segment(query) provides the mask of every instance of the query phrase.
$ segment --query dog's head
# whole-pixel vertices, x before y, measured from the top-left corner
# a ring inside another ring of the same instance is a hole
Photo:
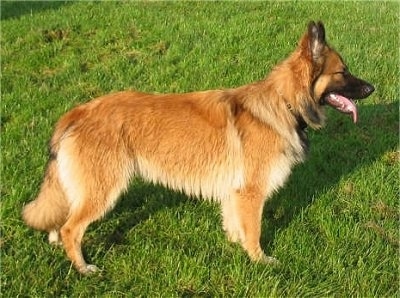
[[[328,45],[325,39],[325,32],[324,25],[320,22],[310,22],[308,26],[308,30],[299,45],[303,55],[309,60],[312,65],[311,91],[310,92],[316,104],[321,106],[326,104],[343,113],[351,114],[354,122],[357,122],[357,109],[353,100],[358,99],[363,99],[369,96],[374,91],[374,87],[369,83],[352,75],[338,53]]]

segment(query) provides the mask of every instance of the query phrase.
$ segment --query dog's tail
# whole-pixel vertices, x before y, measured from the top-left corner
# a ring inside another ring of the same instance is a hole
[[[61,183],[57,161],[57,156],[63,139],[67,137],[70,132],[74,129],[74,125],[77,119],[81,118],[85,110],[80,108],[75,108],[63,116],[56,125],[54,133],[50,142],[50,158],[45,175],[38,197],[23,208],[22,216],[26,224],[36,229],[48,231],[57,230],[66,222],[70,209],[70,203],[69,203],[65,192]]]
[[[39,230],[51,231],[52,230],[58,230],[66,221],[69,211],[69,204],[66,198],[58,177],[57,165],[55,160],[50,160],[48,166],[38,197],[36,199],[25,206],[22,213],[22,217],[27,225]]]
[[[62,139],[68,134],[68,130],[73,126],[74,121],[72,113],[68,113],[58,122],[54,133],[50,143],[50,158],[46,172],[41,187],[38,197],[23,208],[22,216],[26,224],[36,229],[48,231],[57,230],[66,222],[70,207],[70,206],[60,180],[57,162],[57,154],[59,150]]]

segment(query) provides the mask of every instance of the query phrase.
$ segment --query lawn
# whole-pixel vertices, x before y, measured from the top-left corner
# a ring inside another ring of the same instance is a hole
[[[1,2],[1,297],[263,297],[311,297],[325,296],[399,297],[399,113],[399,2],[86,2]],[[308,161],[296,168],[287,184],[266,206],[263,219],[262,245],[267,254],[276,256],[282,264],[279,268],[251,263],[239,246],[227,242],[220,224],[219,209],[215,206],[137,179],[123,196],[114,211],[90,227],[84,238],[84,250],[88,260],[102,268],[101,273],[87,277],[80,276],[70,265],[62,249],[48,246],[46,234],[27,228],[20,217],[22,206],[33,199],[38,192],[48,156],[47,145],[55,122],[67,110],[94,97],[117,90],[134,89],[150,92],[182,92],[239,86],[263,78],[275,64],[291,53],[310,19],[325,21],[328,39],[343,56],[353,73],[373,83],[377,90],[372,96],[359,104],[359,123],[353,124],[350,118],[329,109],[326,129],[308,132],[312,145]]]

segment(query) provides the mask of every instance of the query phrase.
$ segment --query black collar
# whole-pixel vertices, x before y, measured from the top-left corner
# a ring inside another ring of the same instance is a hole
[[[298,123],[298,127],[302,130],[304,131],[308,126],[303,117],[301,116],[297,116],[299,117],[296,117]]]
[[[304,131],[308,126],[304,119],[301,115],[297,115],[294,111],[291,105],[292,104],[287,103],[287,107],[294,117],[296,118],[298,127],[300,130]]]

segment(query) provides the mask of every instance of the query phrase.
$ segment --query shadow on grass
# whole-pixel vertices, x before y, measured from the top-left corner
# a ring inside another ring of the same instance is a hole
[[[315,132],[309,132],[309,137],[311,144],[311,150],[307,161],[295,168],[286,186],[267,203],[264,212],[263,238],[262,243],[267,249],[273,241],[273,238],[277,231],[288,226],[293,219],[303,209],[312,204],[313,198],[317,198],[321,194],[339,182],[342,178],[347,176],[353,172],[374,162],[389,150],[396,150],[398,139],[399,116],[397,103],[359,106],[359,122],[355,126],[349,117],[332,110],[329,111],[327,125],[323,130]]]
[[[268,251],[276,231],[287,227],[297,214],[312,203],[312,199],[338,183],[341,178],[358,169],[374,162],[386,151],[395,149],[397,145],[398,127],[398,106],[394,103],[386,105],[361,106],[359,110],[360,120],[358,124],[354,125],[349,117],[335,112],[329,112],[327,127],[319,132],[309,132],[311,150],[308,160],[303,164],[295,168],[286,186],[267,203],[264,211],[262,245]],[[125,243],[125,233],[158,211],[165,208],[173,208],[181,204],[196,204],[196,200],[188,198],[183,194],[169,190],[161,186],[138,182],[133,185],[128,193],[124,196],[112,216],[118,223],[108,235],[105,246]]]
[[[138,177],[133,183],[128,192],[122,196],[118,205],[112,213],[107,216],[110,221],[115,219],[118,223],[114,226],[112,232],[107,234],[105,243],[106,247],[110,247],[114,245],[121,245],[126,244],[126,233],[140,223],[148,219],[154,214],[162,209],[173,208],[181,204],[195,204],[199,201],[189,198],[182,193],[170,190],[160,185],[156,185],[145,182]]]
[[[45,10],[52,9],[56,9],[60,7],[65,5],[69,5],[72,1],[1,1],[1,20],[4,20],[12,18],[17,18],[23,15],[28,14],[33,14]]]

